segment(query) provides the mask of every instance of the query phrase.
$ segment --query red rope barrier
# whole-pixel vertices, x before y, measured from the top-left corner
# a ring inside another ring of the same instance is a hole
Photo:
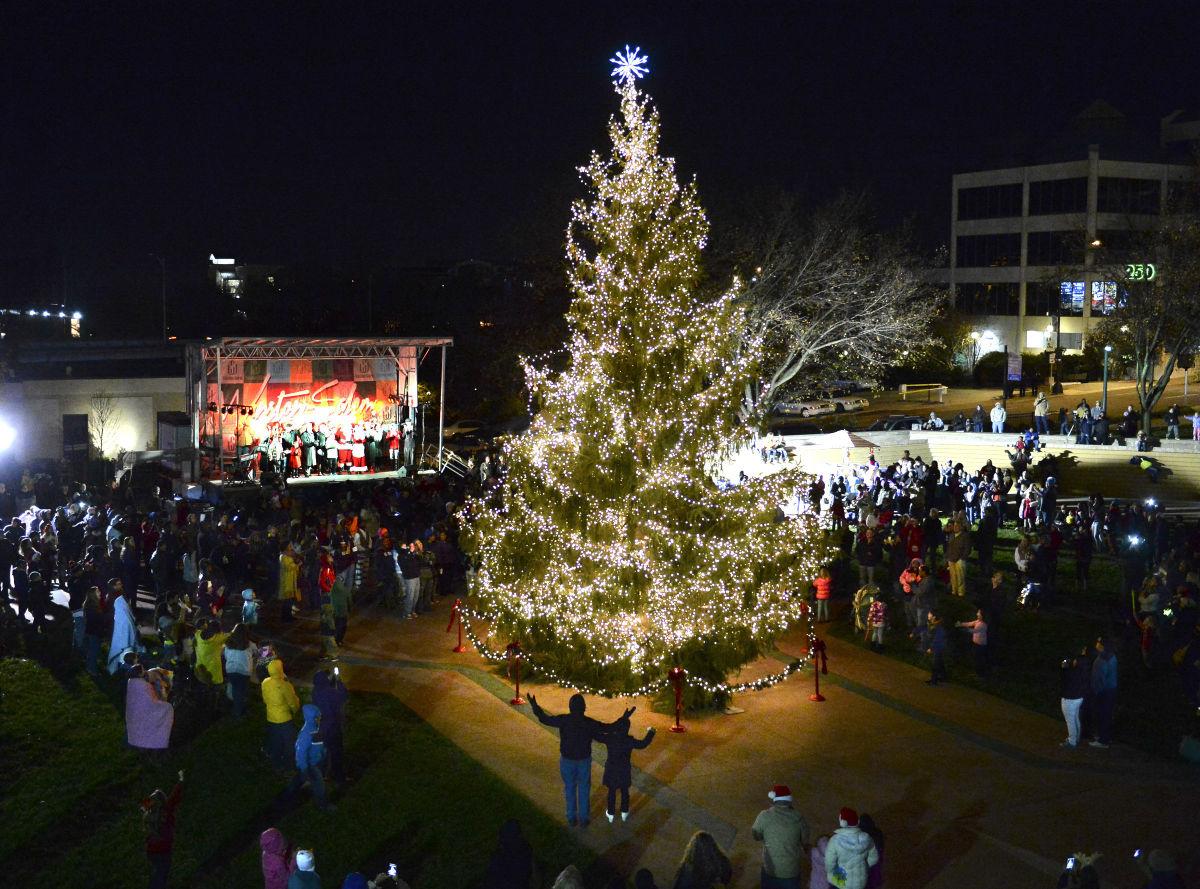
[[[461,613],[461,607],[462,601],[459,597],[453,604],[450,620],[446,631],[448,634],[457,622],[458,628],[458,644],[451,650],[455,653],[462,653],[467,650],[463,642],[463,625]]]
[[[814,693],[809,697],[810,701],[823,702],[827,699],[820,693],[820,676],[828,673],[827,666],[827,651],[826,642],[816,637],[813,644],[813,658],[815,689]]]
[[[682,733],[687,731],[686,727],[681,724],[682,698],[683,681],[686,675],[685,670],[678,665],[669,670],[668,677],[674,689],[675,703],[675,723],[668,729],[674,733]]]

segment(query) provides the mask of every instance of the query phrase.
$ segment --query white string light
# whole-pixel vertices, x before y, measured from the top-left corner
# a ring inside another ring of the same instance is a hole
[[[702,287],[700,257],[709,233],[694,182],[679,184],[673,159],[658,154],[659,115],[635,84],[645,71],[645,56],[627,50],[615,58],[620,111],[610,122],[611,153],[594,154],[581,172],[589,197],[573,204],[567,234],[568,279],[572,290],[566,369],[555,375],[547,365],[524,360],[533,418],[529,431],[504,443],[502,461],[507,469],[498,491],[465,504],[463,538],[476,566],[464,615],[489,623],[494,637],[520,641],[528,660],[549,680],[603,695],[650,694],[662,689],[667,670],[682,660],[693,686],[716,691],[748,690],[780,682],[807,660],[763,680],[731,686],[715,675],[701,676],[686,654],[699,648],[730,671],[753,659],[801,616],[802,594],[817,572],[813,520],[780,521],[779,510],[808,480],[788,470],[722,491],[714,482],[712,469],[748,437],[737,421],[736,408],[761,354],[762,341],[748,336],[735,287],[715,294]],[[464,620],[469,639],[489,659],[502,658],[477,640]]]

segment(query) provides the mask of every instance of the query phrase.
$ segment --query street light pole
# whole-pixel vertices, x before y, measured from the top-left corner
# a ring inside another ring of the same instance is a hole
[[[1102,412],[1107,416],[1107,400],[1108,378],[1108,369],[1109,355],[1112,350],[1112,345],[1105,345],[1104,349],[1103,370]]]

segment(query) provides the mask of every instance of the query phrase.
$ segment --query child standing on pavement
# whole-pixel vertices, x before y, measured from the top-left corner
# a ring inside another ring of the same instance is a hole
[[[887,617],[887,605],[881,597],[877,597],[870,605],[867,618],[868,632],[871,638],[871,648],[878,653],[883,650],[883,643]]]
[[[632,778],[631,753],[633,749],[644,749],[651,743],[655,735],[655,728],[649,728],[644,738],[639,741],[629,734],[630,721],[627,717],[620,720],[601,738],[607,747],[607,757],[602,781],[608,790],[606,813],[608,821],[612,823],[615,817],[618,791],[621,798],[621,807],[620,812],[622,821],[627,821],[629,816],[629,792]]]

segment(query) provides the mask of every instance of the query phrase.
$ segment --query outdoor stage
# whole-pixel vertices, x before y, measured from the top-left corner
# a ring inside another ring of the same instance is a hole
[[[245,454],[264,451],[267,441],[310,457],[316,449],[355,450],[355,465],[360,467],[365,440],[373,438],[378,444],[385,435],[399,435],[408,463],[422,458],[436,444],[436,465],[442,465],[447,347],[454,343],[448,336],[415,338],[222,338],[187,347],[187,395],[195,454],[192,478],[208,483],[248,486],[256,483],[245,480]],[[431,409],[418,398],[418,370],[436,348],[440,348],[435,429]],[[396,478],[396,472],[294,477],[287,484],[324,484],[366,478]]]

